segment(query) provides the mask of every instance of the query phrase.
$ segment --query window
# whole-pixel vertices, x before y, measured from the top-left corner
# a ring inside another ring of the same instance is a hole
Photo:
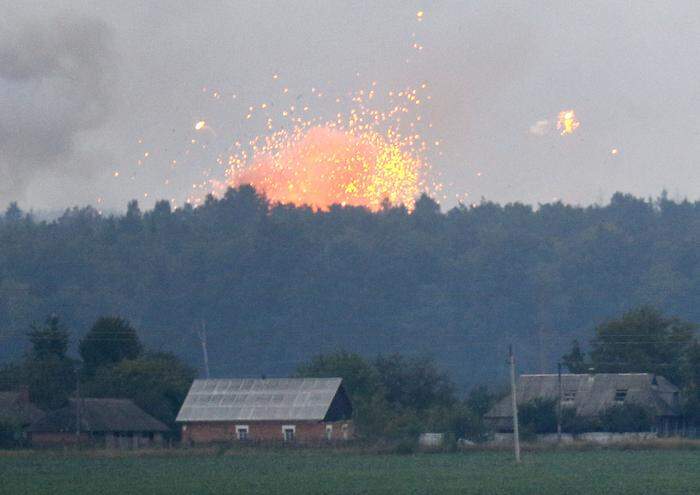
[[[248,425],[237,425],[236,428],[237,438],[239,441],[243,441],[248,440],[249,436],[249,429]]]
[[[326,425],[325,428],[325,438],[327,441],[331,441],[332,439],[333,429],[333,425]]]
[[[614,397],[615,402],[624,402],[625,399],[628,391],[627,389],[617,389],[615,393],[615,399]]]
[[[348,440],[349,436],[349,429],[348,424],[343,424],[342,427],[341,427],[343,440]]]
[[[285,442],[293,442],[295,439],[295,426],[293,425],[285,425],[282,427],[283,437]]]
[[[564,391],[563,393],[562,402],[564,402],[569,403],[574,402],[576,395],[576,391]]]

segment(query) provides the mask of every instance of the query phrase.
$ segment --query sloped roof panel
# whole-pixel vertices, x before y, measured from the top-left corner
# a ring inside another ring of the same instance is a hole
[[[636,373],[602,374],[562,374],[562,393],[572,392],[574,397],[572,405],[581,416],[594,416],[615,404],[616,390],[625,390],[627,395],[624,402],[640,404],[650,408],[657,415],[679,415],[676,400],[678,389],[660,376],[656,376],[658,385],[653,385],[654,374]],[[520,375],[517,385],[518,404],[523,404],[538,398],[557,399],[559,391],[557,374],[539,374],[537,375]],[[512,413],[511,399],[509,394],[495,404],[491,410],[486,414],[486,418],[511,417]]]
[[[285,378],[281,379],[220,379],[194,380],[177,418],[177,422],[216,421],[314,420],[323,420],[342,382],[340,378]]]
[[[168,431],[168,427],[136,406],[130,399],[120,399],[85,398],[79,400],[80,412],[81,430],[88,432],[159,432]],[[51,412],[32,424],[28,429],[32,432],[66,432],[75,431],[76,425],[76,405],[78,401],[71,399],[66,407]]]

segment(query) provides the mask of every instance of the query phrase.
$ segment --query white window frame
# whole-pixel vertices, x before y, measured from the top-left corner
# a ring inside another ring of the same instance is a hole
[[[250,437],[250,432],[249,425],[237,425],[235,426],[236,434],[236,439],[240,441],[244,441],[249,439]],[[241,438],[241,432],[245,432],[245,438]]]
[[[329,424],[325,424],[325,440],[330,441],[332,441],[333,437],[333,425]]]
[[[296,440],[296,429],[295,425],[283,425],[282,428],[282,432],[283,440],[286,442],[292,442]],[[286,435],[287,430],[291,430],[292,432],[292,437],[291,439],[287,439],[287,433]]]

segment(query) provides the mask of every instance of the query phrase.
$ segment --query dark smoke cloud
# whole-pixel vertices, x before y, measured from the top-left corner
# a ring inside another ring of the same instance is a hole
[[[86,157],[73,145],[77,133],[98,127],[105,121],[111,106],[110,89],[114,55],[111,32],[105,23],[95,19],[60,17],[46,23],[25,24],[13,30],[0,32],[0,199],[20,199],[27,185],[45,171],[61,174],[85,173]]]

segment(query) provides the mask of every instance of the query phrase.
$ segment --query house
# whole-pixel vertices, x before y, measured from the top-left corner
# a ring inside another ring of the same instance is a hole
[[[47,446],[79,444],[99,445],[111,448],[133,448],[161,444],[164,434],[169,431],[167,426],[145,412],[128,399],[111,399],[86,398],[82,399],[71,399],[66,407],[50,412],[40,419],[32,423],[28,429],[29,439],[34,446]]]
[[[25,427],[44,416],[44,412],[31,402],[28,390],[26,387],[18,391],[6,391],[0,392],[0,422],[14,424],[21,427]]]
[[[561,374],[561,395],[562,407],[574,407],[578,416],[585,418],[596,418],[602,412],[615,405],[634,404],[643,406],[653,414],[655,422],[655,430],[660,435],[669,435],[678,433],[681,421],[679,389],[661,376],[648,373],[629,373],[613,374],[603,373],[599,374]],[[538,398],[559,400],[559,379],[557,374],[520,375],[516,388],[518,406]],[[496,432],[512,432],[512,403],[510,393],[494,405],[492,409],[485,415],[485,419]]]
[[[45,414],[41,409],[31,402],[28,390],[25,386],[19,391],[6,391],[0,392],[0,430],[4,430],[4,438],[0,438],[0,442],[8,442],[12,444],[23,441],[26,436],[26,428],[33,422],[42,418]]]
[[[353,432],[351,403],[344,389],[341,378],[287,378],[283,379],[218,379],[194,380],[176,420],[181,425],[182,441],[190,443],[199,443],[241,441],[319,442],[351,439]]]

